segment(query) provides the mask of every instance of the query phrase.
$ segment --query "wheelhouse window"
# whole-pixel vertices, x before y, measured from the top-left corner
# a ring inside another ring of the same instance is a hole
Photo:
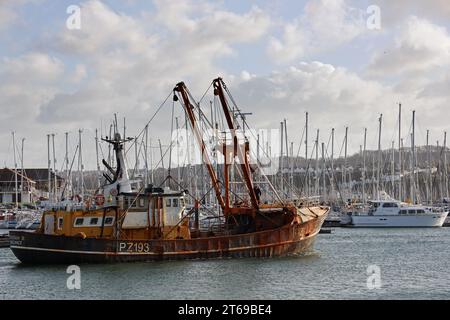
[[[75,223],[76,226],[80,226],[83,225],[84,219],[85,218],[76,218]]]
[[[406,214],[409,212],[406,210],[400,210],[400,214]]]
[[[178,199],[175,198],[171,201],[173,201],[173,207],[178,207]]]
[[[167,199],[166,200],[166,207],[171,207],[171,199],[169,198]]]
[[[416,210],[408,210],[408,214],[416,214]]]
[[[61,230],[63,227],[63,217],[59,217],[58,220],[58,230]]]
[[[422,208],[421,210],[417,210],[417,213],[420,214],[424,214],[425,212]]]
[[[104,223],[106,226],[111,226],[113,224],[114,218],[112,217],[106,217]]]
[[[92,217],[94,218],[90,218],[90,225],[97,225],[98,223],[98,218],[96,217]]]
[[[138,199],[139,207],[143,208],[144,206],[145,208],[145,200],[144,198],[140,198]]]

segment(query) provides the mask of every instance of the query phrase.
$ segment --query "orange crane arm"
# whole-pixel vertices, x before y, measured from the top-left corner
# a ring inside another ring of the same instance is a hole
[[[190,124],[201,150],[202,155],[213,185],[216,195],[218,202],[224,212],[226,209],[225,201],[224,201],[216,174],[211,163],[206,147],[205,143],[199,130],[196,124],[197,120],[194,113],[192,104],[190,102],[189,97],[187,92],[187,88],[184,82],[179,82],[174,89],[174,93],[178,92],[180,94],[183,101],[182,106],[184,107],[185,111],[188,116]],[[176,94],[174,96],[174,100],[178,100]]]

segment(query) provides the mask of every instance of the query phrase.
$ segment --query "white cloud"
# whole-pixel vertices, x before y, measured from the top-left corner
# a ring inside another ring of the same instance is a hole
[[[0,32],[2,29],[6,29],[16,18],[16,15],[14,11],[10,8],[2,4],[0,4]]]
[[[17,87],[3,87],[5,94],[0,103],[2,109],[10,105],[18,106],[15,111],[2,116],[22,122],[14,129],[44,142],[46,130],[63,131],[98,126],[102,120],[109,121],[115,112],[126,116],[132,134],[137,133],[164,98],[178,81],[185,80],[193,93],[202,91],[215,76],[227,74],[217,64],[218,59],[232,55],[237,57],[234,47],[236,43],[248,43],[258,40],[269,30],[270,17],[257,7],[240,14],[226,10],[219,4],[213,4],[202,1],[155,1],[155,12],[146,12],[133,16],[115,11],[101,1],[93,0],[81,4],[82,17],[80,30],[63,29],[61,33],[45,35],[38,47],[47,48],[59,56],[68,57],[75,67],[66,67],[66,73],[60,60],[37,54],[21,57],[22,64],[12,59],[3,59],[0,68],[17,82]],[[153,123],[153,129],[167,130],[168,121]],[[30,86],[20,86],[20,78]],[[21,118],[18,109],[27,116]]]
[[[4,0],[0,0],[0,32],[8,29],[16,23],[18,22],[19,18],[18,9],[25,4],[30,3],[38,3],[43,0],[16,0],[12,1]]]
[[[368,80],[344,68],[318,62],[304,63],[299,64],[271,74],[266,76],[258,76],[232,84],[232,93],[240,108],[248,112],[254,112],[250,120],[259,127],[266,128],[279,128],[279,123],[285,117],[288,121],[290,140],[298,143],[302,133],[305,118],[304,114],[307,110],[310,115],[310,127],[311,137],[309,143],[313,145],[315,129],[320,128],[321,132],[320,141],[327,142],[332,127],[336,128],[336,149],[338,153],[343,136],[345,126],[349,126],[349,153],[357,152],[362,141],[364,127],[369,127],[368,148],[377,149],[377,120],[381,112],[384,116],[383,131],[383,147],[388,148],[396,135],[398,102],[402,102],[404,107],[404,128],[405,144],[408,140],[410,111],[415,108],[422,128],[431,127],[436,134],[444,130],[448,124],[446,119],[442,119],[442,112],[446,107],[445,99],[437,99],[423,96],[420,90],[401,92],[395,87],[381,84],[376,81]],[[417,137],[418,143],[422,143],[421,137]]]
[[[284,27],[281,39],[276,38],[272,38],[267,51],[276,62],[288,62],[325,51],[333,49],[354,39],[362,34],[365,30],[364,10],[354,8],[348,5],[345,0],[321,0],[319,1],[311,1],[307,3],[301,16],[292,22],[287,23]]]
[[[0,108],[2,112],[0,116],[5,123],[9,121],[18,119],[23,120],[29,120],[33,115],[36,116],[39,110],[39,106],[50,99],[55,91],[57,82],[64,72],[64,67],[61,61],[41,53],[29,53],[16,58],[5,58],[0,61]],[[18,121],[18,126],[21,126],[24,122]]]
[[[450,17],[450,2],[447,0],[429,0],[425,1],[421,0],[377,0],[376,3],[381,9],[383,26],[391,26],[402,22],[403,19],[411,15],[416,15],[426,19],[441,19],[446,22]]]
[[[180,80],[190,81],[200,88],[223,71],[214,65],[217,59],[233,53],[233,45],[242,42],[252,42],[263,36],[268,30],[270,23],[269,17],[259,9],[255,7],[243,15],[223,10],[218,6],[195,1],[182,3],[171,1],[156,1],[156,12],[133,17],[114,11],[100,1],[88,1],[82,5],[82,21],[81,30],[66,30],[57,37],[56,50],[72,55],[83,62],[83,70],[78,70],[78,76],[85,76],[85,70],[89,70],[89,78],[75,94],[62,94],[54,101],[43,107],[41,119],[48,121],[64,121],[64,114],[70,123],[76,119],[72,116],[74,104],[68,100],[75,99],[80,105],[90,109],[92,113],[100,116],[112,110],[112,106],[120,107],[118,103],[112,103],[107,99],[97,99],[92,97],[122,97],[117,101],[128,100],[120,106],[127,106],[127,113],[142,105],[142,102],[155,103]],[[52,112],[57,104],[59,112]]]
[[[369,74],[380,76],[395,75],[416,72],[422,72],[429,71],[431,68],[447,66],[450,62],[450,37],[446,29],[432,23],[426,20],[413,16],[405,21],[400,28],[394,44],[384,49],[383,53],[379,52],[373,58],[369,66]]]

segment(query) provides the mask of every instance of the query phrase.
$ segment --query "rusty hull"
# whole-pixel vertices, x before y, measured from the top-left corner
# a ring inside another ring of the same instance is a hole
[[[121,240],[89,238],[84,239],[75,237],[58,236],[16,231],[10,233],[11,249],[18,259],[24,263],[43,263],[47,264],[64,263],[101,263],[164,260],[203,259],[237,257],[272,257],[302,253],[310,249],[327,215],[328,212],[302,223],[295,219],[291,222],[279,228],[263,231],[244,234],[219,236],[203,238],[168,240],[135,240],[119,239]]]

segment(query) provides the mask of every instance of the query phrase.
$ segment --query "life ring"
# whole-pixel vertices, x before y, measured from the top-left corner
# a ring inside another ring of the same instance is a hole
[[[95,197],[95,201],[96,205],[101,206],[105,203],[105,198],[103,194],[97,194]]]

